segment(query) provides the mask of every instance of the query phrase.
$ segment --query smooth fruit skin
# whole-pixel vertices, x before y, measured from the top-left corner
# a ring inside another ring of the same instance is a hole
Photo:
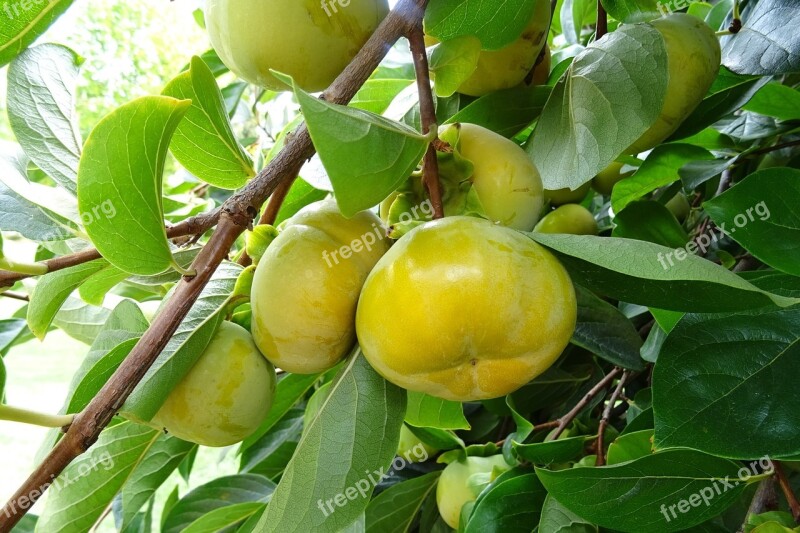
[[[485,128],[472,124],[464,123],[460,125],[459,150],[461,155],[473,163],[474,169],[471,181],[488,218],[505,226],[524,231],[529,231],[534,227],[540,216],[544,201],[542,181],[537,169],[523,149],[510,140]]]
[[[181,439],[209,447],[224,447],[240,442],[252,434],[265,419],[272,405],[276,386],[276,371],[257,349],[250,335],[244,328],[230,322],[223,322],[209,345],[189,372],[170,394],[151,424]]]
[[[703,21],[693,16],[683,13],[675,13],[650,22],[664,37],[667,52],[669,80],[665,100],[659,118],[625,153],[636,154],[647,150],[667,139],[698,106],[706,95],[713,82],[717,77],[721,61],[721,51],[719,42],[713,30]]]
[[[521,233],[478,218],[464,217],[447,217],[416,228],[400,239],[378,263],[364,285],[356,318],[358,338],[363,352],[372,366],[388,380],[404,388],[455,401],[473,401],[500,397],[513,392],[550,367],[561,354],[574,331],[577,311],[574,290],[568,274],[552,254]]]
[[[574,191],[568,188],[553,190],[544,190],[544,198],[553,206],[560,206],[566,204],[581,202],[587,195],[591,186],[591,182],[588,182]]]
[[[552,54],[549,46],[545,44],[544,52],[544,56],[541,62],[533,68],[533,72],[526,76],[525,83],[526,87],[545,85],[546,86],[550,76],[550,72],[552,65]]]
[[[567,204],[559,207],[545,216],[537,225],[533,230],[540,233],[559,234],[588,235],[598,235],[599,231],[598,225],[592,213],[584,207],[578,204]]]
[[[270,73],[270,69],[290,75],[300,87],[307,91],[314,92],[323,90],[342,72],[389,12],[387,0],[351,0],[345,5],[340,1],[300,0],[207,0],[205,18],[212,46],[228,68],[244,80],[268,89],[280,91],[290,89]]]
[[[452,462],[443,470],[438,482],[436,495],[439,512],[445,522],[452,528],[457,530],[459,526],[461,510],[464,504],[477,500],[477,495],[469,485],[469,478],[475,474],[491,474],[495,467],[503,471],[510,469],[501,454],[489,457],[468,457],[464,460]]]
[[[341,215],[334,200],[325,200],[306,207],[288,221],[278,237],[271,244],[256,268],[251,295],[253,336],[258,347],[275,366],[292,373],[311,374],[325,371],[333,367],[349,353],[355,342],[354,320],[358,298],[364,281],[372,268],[389,247],[385,228],[379,218],[371,212],[362,212],[349,219]]]
[[[603,170],[595,176],[591,183],[593,188],[599,193],[603,195],[610,196],[615,185],[626,178],[634,174],[636,170],[621,172],[625,164],[614,161]]]
[[[435,455],[439,450],[424,443],[404,424],[401,428],[399,444],[396,456],[402,457],[412,463],[420,463],[426,461]]]
[[[481,51],[476,70],[457,90],[461,93],[472,96],[482,96],[495,91],[514,87],[522,83],[531,71],[547,39],[550,19],[550,2],[546,0],[537,0],[537,4],[529,22],[522,34],[516,41],[498,51]]]

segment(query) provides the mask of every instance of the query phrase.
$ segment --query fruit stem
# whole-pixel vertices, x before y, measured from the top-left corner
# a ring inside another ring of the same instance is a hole
[[[25,294],[21,294],[14,292],[0,290],[0,296],[16,300],[25,302],[29,302],[30,300],[29,296]]]
[[[15,273],[33,276],[39,276],[47,273],[48,269],[46,265],[42,263],[30,263],[14,262],[4,257],[0,259],[0,270],[4,270]]]
[[[595,41],[601,39],[604,35],[608,33],[608,18],[607,13],[603,5],[601,0],[597,0],[597,15],[596,34]]]
[[[414,61],[419,95],[422,131],[424,135],[432,137],[424,157],[423,168],[423,180],[427,189],[433,208],[433,220],[444,218],[444,213],[437,155],[435,147],[438,139],[438,129],[430,77],[427,53],[425,48],[423,28],[421,21],[407,35]]]
[[[23,423],[48,428],[62,428],[70,425],[73,421],[75,415],[51,415],[14,407],[7,405],[0,405],[0,420]]]

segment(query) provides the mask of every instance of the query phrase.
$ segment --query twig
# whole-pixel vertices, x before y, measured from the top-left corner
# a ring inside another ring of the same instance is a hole
[[[296,179],[299,173],[299,168],[295,174],[294,178],[285,180],[278,185],[270,197],[268,204],[257,225],[273,225],[276,220],[284,201]],[[245,248],[242,253],[238,261],[239,264],[246,267],[253,263]]]
[[[599,425],[597,437],[597,453],[596,466],[604,466],[606,463],[606,459],[604,441],[604,434],[610,418],[612,409],[623,389],[630,374],[627,369],[622,375],[617,386],[613,392],[603,412]]]
[[[620,367],[616,367],[610,372],[585,395],[572,410],[558,420],[558,424],[556,430],[549,440],[556,440],[566,428],[581,412],[592,400],[598,394],[609,386],[621,371]]]
[[[8,291],[0,293],[0,296],[12,299],[21,301],[26,302],[31,301],[28,295]]]
[[[160,313],[125,360],[101,390],[75,419],[65,435],[19,489],[0,512],[4,519],[0,525],[0,533],[7,533],[14,527],[52,482],[73,460],[91,447],[164,348],[221,262],[226,258],[234,242],[250,224],[264,202],[281,182],[292,177],[296,168],[315,153],[307,127],[303,123],[281,151],[258,176],[225,202],[221,211],[218,227],[192,264],[196,277],[182,279]],[[349,65],[324,94],[326,101],[345,105],[369,77],[395,42],[419,24],[428,0],[401,0]],[[22,497],[31,505],[17,505]]]
[[[597,0],[597,17],[596,32],[595,41],[600,39],[608,33],[608,18],[607,13],[603,5],[601,0]]]
[[[217,224],[221,213],[221,207],[211,211],[197,215],[170,227],[166,229],[167,237],[171,239],[191,235],[201,235]],[[59,257],[42,262],[46,267],[48,273],[54,272],[89,262],[101,258],[101,254],[95,249],[89,249]],[[13,272],[0,270],[0,287],[9,287],[21,280],[32,276]]]
[[[419,95],[422,132],[427,135],[438,128],[433,97],[427,56],[425,48],[422,21],[412,28],[408,35],[414,62]],[[434,141],[439,138],[436,131],[434,131],[434,139],[429,146],[424,157],[423,170],[423,179],[429,194],[433,209],[433,219],[440,219],[444,217],[441,186],[439,177],[438,159]]]
[[[794,492],[789,482],[782,465],[779,461],[773,461],[773,465],[775,476],[786,499],[794,519],[796,523],[800,523],[800,502]]]
[[[752,515],[755,515],[770,511],[778,510],[778,498],[775,480],[772,476],[760,481],[756,491],[746,514],[745,521],[739,529],[737,533],[744,533],[747,523],[747,518]]]
[[[786,148],[800,145],[800,140],[797,140],[776,145],[769,147],[764,148],[750,152],[748,155],[760,155],[780,150]]]

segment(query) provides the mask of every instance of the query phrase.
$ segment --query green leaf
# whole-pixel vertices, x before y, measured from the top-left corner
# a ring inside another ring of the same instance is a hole
[[[37,338],[44,339],[58,311],[73,291],[90,276],[100,271],[109,264],[101,258],[93,261],[48,274],[40,278],[33,292],[27,312],[27,320],[29,327]]]
[[[150,421],[163,404],[169,394],[196,362],[207,346],[216,332],[219,324],[223,317],[221,313],[243,268],[236,264],[225,262],[216,271],[164,349],[120,410],[130,420]]]
[[[449,97],[456,93],[461,85],[472,76],[476,69],[481,52],[481,42],[473,36],[467,35],[445,41],[434,48],[431,54],[429,69],[435,80],[436,94],[441,97]]]
[[[518,38],[530,21],[535,9],[537,1],[548,1],[546,0],[507,0],[500,3],[490,0],[479,0],[475,2],[464,2],[460,0],[432,0],[425,13],[425,23],[426,33],[443,41],[466,35],[477,37],[486,50],[497,50],[510,44]]]
[[[127,480],[121,492],[122,510],[122,529],[130,525],[140,509],[149,501],[158,489],[192,450],[196,448],[195,444],[167,435],[165,435],[155,441],[151,447],[141,459]]]
[[[672,248],[684,247],[689,240],[689,236],[675,217],[664,205],[654,201],[636,201],[629,204],[613,218],[615,226],[612,232],[613,237],[626,238],[650,242]]]
[[[800,442],[797,438],[797,429],[800,425],[800,389],[794,383],[800,348],[800,308],[795,308],[712,316],[688,315],[673,329],[663,347],[653,374],[653,400],[657,447],[688,446],[725,457],[746,459],[767,456],[777,459],[800,455]],[[723,438],[735,431],[736,439]]]
[[[536,464],[543,465],[547,465],[555,463],[561,463],[575,459],[583,453],[587,442],[595,438],[593,436],[577,436],[542,442],[537,443],[525,444],[514,443],[514,449],[521,458]]]
[[[786,28],[793,28],[800,25],[800,6],[793,0],[761,0],[743,15],[743,28],[737,34],[722,38],[722,63],[728,68],[736,73],[768,76],[792,73],[800,70],[800,43],[795,32],[786,31]]]
[[[552,496],[548,495],[545,499],[542,510],[539,525],[539,532],[558,533],[597,533],[598,530],[597,526],[585,521],[577,515],[562,505]]]
[[[69,335],[69,336],[86,344],[91,344],[103,328],[106,321],[110,315],[111,311],[105,308],[88,305],[78,298],[69,297],[63,305],[53,321],[54,325]]]
[[[306,430],[295,454],[285,472],[267,510],[256,529],[261,532],[336,532],[348,526],[361,515],[366,507],[374,487],[385,474],[396,451],[406,406],[405,391],[385,381],[370,367],[365,358],[357,351],[339,373],[317,415]],[[337,461],[328,461],[329,457],[335,457]]]
[[[348,217],[378,204],[405,181],[419,163],[428,145],[428,141],[416,131],[400,123],[360,110],[328,103],[313,97],[297,88],[295,92],[299,101],[313,141],[333,186],[338,204],[343,214]]]
[[[542,175],[545,188],[551,190],[566,188],[576,189],[588,181],[612,162],[646,131],[660,114],[667,85],[667,56],[663,38],[654,27],[645,24],[623,26],[590,45],[577,56],[567,71],[567,75],[558,82],[544,110],[527,150]]]
[[[614,442],[609,445],[607,456],[607,465],[613,465],[618,464],[638,459],[654,453],[652,442],[654,431],[650,429],[639,431],[630,432],[620,435]]]
[[[466,430],[470,429],[470,425],[463,413],[463,405],[459,402],[450,401],[437,398],[421,393],[408,391],[408,402],[405,420],[413,426],[456,430],[462,429]]]
[[[647,456],[632,462],[599,468],[575,468],[556,472],[537,468],[537,474],[551,496],[571,511],[584,519],[601,526],[624,532],[638,532],[645,531],[654,533],[679,531],[701,523],[721,513],[737,500],[746,486],[737,480],[738,464],[693,450],[672,450]]]
[[[383,114],[394,99],[399,94],[410,86],[413,82],[407,79],[370,79],[361,87],[349,104],[350,106],[377,114]]]
[[[4,3],[0,15],[3,19],[3,24],[0,28],[0,67],[8,63],[24,50],[46,31],[49,26],[69,8],[74,0],[49,0],[45,2],[22,2]]]
[[[665,14],[659,9],[669,9],[669,4],[661,4],[655,0],[602,0],[602,4],[610,16],[619,21],[625,23],[633,23],[649,21]],[[662,5],[666,5],[666,7],[661,7]]]
[[[800,119],[800,91],[790,87],[773,82],[762,87],[744,107],[745,110],[758,113],[776,118],[780,120],[795,120]]]
[[[4,356],[11,347],[15,345],[18,340],[22,337],[27,327],[27,322],[23,319],[12,318],[10,319],[0,320],[0,356]]]
[[[74,92],[82,59],[71,49],[57,44],[44,44],[24,51],[10,66],[8,72],[8,95],[7,99],[9,123],[16,137],[31,160],[56,182],[74,194],[77,190],[77,172],[82,142],[74,110]]]
[[[242,452],[240,467],[240,472],[260,474],[270,479],[277,479],[283,472],[294,453],[301,438],[304,424],[304,410],[295,408],[290,411],[264,435],[246,450]]]
[[[522,87],[493,92],[474,101],[447,120],[446,124],[457,123],[470,123],[482,126],[508,138],[512,137],[528,127],[535,120],[539,117],[552,91],[552,87],[544,86]]]
[[[721,266],[682,250],[678,251],[647,242],[624,239],[589,236],[555,235],[532,233],[531,238],[556,252],[576,282],[600,294],[626,302],[673,311],[700,312],[723,312],[757,308],[775,304],[782,306],[795,305],[800,300],[779,296],[763,291]]]
[[[216,509],[202,516],[188,526],[182,533],[216,533],[230,527],[240,523],[249,518],[266,509],[266,504],[258,502],[245,502]]]
[[[139,464],[159,442],[170,438],[153,429],[124,421],[104,431],[95,445],[86,453],[74,460],[54,482],[48,491],[48,496],[37,526],[37,531],[57,531],[65,533],[81,533],[90,529],[108,506]]]
[[[191,100],[192,104],[188,109],[184,118],[178,126],[171,140],[170,148],[174,156],[187,170],[200,179],[216,187],[227,189],[236,189],[242,186],[255,175],[252,159],[236,140],[230,123],[222,96],[213,73],[200,57],[192,57],[190,70],[181,74],[167,84],[162,94],[181,100]]]
[[[166,235],[162,204],[162,183],[164,164],[169,140],[191,103],[161,96],[149,96],[135,100],[116,109],[99,122],[86,141],[78,172],[78,200],[86,231],[101,254],[117,268],[135,274],[158,274],[174,263]]]
[[[658,146],[654,149],[634,175],[616,184],[612,192],[612,207],[615,213],[620,213],[628,205],[661,187],[672,183],[680,178],[679,170],[688,163],[714,159],[713,155],[703,148],[687,144],[670,144]]]
[[[286,374],[278,383],[274,400],[266,419],[254,433],[243,441],[239,451],[244,452],[254,445],[259,439],[270,431],[306,394],[316,382],[320,379],[319,375]]]
[[[366,508],[366,533],[406,533],[413,530],[416,518],[424,502],[435,490],[441,472],[435,471],[394,485],[384,491],[372,500]]]
[[[130,274],[119,269],[111,265],[106,262],[105,267],[88,277],[80,286],[78,290],[81,297],[84,301],[92,305],[98,306],[102,306],[107,293],[122,281],[128,278]]]
[[[218,478],[191,491],[172,508],[163,524],[162,533],[181,533],[201,518],[216,510],[222,509],[245,503],[258,503],[263,505],[269,500],[275,489],[275,484],[262,476],[251,474],[239,474]],[[232,512],[236,511],[235,507]]]
[[[576,328],[571,342],[584,348],[615,365],[634,370],[640,370],[644,368],[644,364],[640,356],[640,350],[642,346],[642,340],[633,324],[620,310],[599,298],[583,287],[576,286],[576,293],[578,301],[578,316]]]
[[[329,195],[327,191],[317,189],[301,178],[298,178],[293,184],[282,205],[275,222],[275,226],[292,217],[304,207],[318,201],[325,199]]]
[[[719,196],[704,203],[704,207],[721,231],[737,241],[755,257],[774,268],[796,276],[800,276],[800,209],[797,204],[789,199],[800,197],[800,170],[785,168],[773,168],[754,173]]]
[[[528,533],[534,530],[539,523],[542,507],[547,493],[538,478],[536,474],[531,473],[500,480],[488,488],[477,500],[465,528],[465,533],[490,533],[511,532]]]

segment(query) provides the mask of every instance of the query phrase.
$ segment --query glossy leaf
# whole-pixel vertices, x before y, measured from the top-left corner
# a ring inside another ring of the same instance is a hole
[[[161,189],[164,165],[169,140],[191,103],[160,96],[151,96],[137,99],[112,111],[93,130],[86,142],[78,173],[78,197],[81,213],[85,214],[85,228],[97,248],[110,263],[124,271],[136,274],[158,274],[171,265],[173,261],[165,230]]]
[[[615,226],[612,232],[613,237],[627,238],[650,242],[672,248],[677,248],[685,246],[689,240],[689,236],[675,217],[664,205],[654,201],[637,201],[630,204],[613,218]]]
[[[535,473],[531,473],[499,480],[478,498],[467,523],[465,529],[465,533],[475,533],[512,532],[527,533],[534,530],[539,523],[542,507],[547,493]]]
[[[584,520],[561,504],[549,494],[545,499],[542,509],[539,525],[539,531],[553,533],[597,533],[598,527]]]
[[[662,11],[668,9],[668,4],[660,3],[656,0],[602,0],[602,4],[609,15],[620,22],[631,23],[642,22],[652,20],[664,14]]]
[[[797,438],[797,428],[800,424],[800,389],[793,385],[800,351],[800,307],[714,316],[688,315],[673,329],[662,349],[653,377],[653,406],[655,415],[657,447],[687,446],[725,457],[746,459],[767,456],[775,459],[800,455],[800,442]],[[723,438],[735,430],[736,439]]]
[[[437,398],[421,393],[408,391],[408,403],[405,420],[413,426],[456,430],[470,428],[470,424],[464,416],[462,403]]]
[[[200,179],[216,187],[227,189],[236,189],[242,186],[255,175],[252,158],[240,145],[234,136],[221,93],[214,75],[204,61],[198,57],[194,57],[191,62],[191,68],[168,83],[162,94],[181,100],[191,100],[192,104],[187,110],[184,118],[177,127],[170,144],[170,148],[175,157],[187,170]]]
[[[526,128],[539,117],[551,93],[552,89],[546,86],[522,87],[493,92],[474,101],[447,120],[448,124],[457,122],[477,124],[506,137],[510,138]]]
[[[546,0],[509,0],[499,3],[489,0],[481,0],[466,3],[458,0],[433,0],[425,13],[425,27],[427,33],[443,41],[466,35],[476,36],[481,42],[484,49],[496,50],[510,44],[520,36],[530,20],[537,2]]]
[[[526,444],[519,444],[515,443],[514,449],[520,457],[535,464],[544,465],[569,461],[577,458],[582,454],[587,443],[595,437],[592,436],[577,436],[536,443]]]
[[[55,44],[44,44],[24,51],[8,68],[8,110],[9,122],[16,137],[31,160],[56,182],[74,194],[77,190],[77,172],[82,142],[74,109],[75,87],[82,59],[71,49]]]
[[[187,528],[183,529],[181,533],[216,533],[225,529],[236,525],[261,512],[266,508],[266,504],[258,502],[246,502],[231,505],[213,510],[194,521]]]
[[[7,64],[31,44],[46,31],[49,26],[71,6],[74,0],[49,0],[45,2],[20,2],[4,4],[3,10],[0,14],[3,18],[4,23],[0,28],[0,66]]]

